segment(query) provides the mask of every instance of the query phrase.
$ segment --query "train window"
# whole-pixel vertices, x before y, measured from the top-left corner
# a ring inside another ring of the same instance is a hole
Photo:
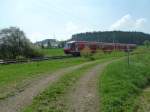
[[[68,43],[70,44],[66,44],[65,47],[66,48],[71,48],[72,46],[72,44]]]
[[[75,49],[75,43],[67,43],[64,48],[69,49]]]
[[[75,47],[75,43],[71,43],[73,44],[70,44],[70,48],[74,49]]]
[[[67,44],[66,43],[64,48],[69,48],[69,45]]]

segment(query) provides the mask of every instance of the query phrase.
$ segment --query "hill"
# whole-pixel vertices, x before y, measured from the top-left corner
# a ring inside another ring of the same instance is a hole
[[[116,31],[106,31],[102,32],[101,31],[97,32],[89,32],[76,34],[72,35],[72,36],[71,40],[74,41],[92,41],[105,42],[109,42],[122,43],[137,44],[139,45],[144,44],[142,43],[146,40],[150,40],[150,34],[148,34],[140,32],[132,32]]]

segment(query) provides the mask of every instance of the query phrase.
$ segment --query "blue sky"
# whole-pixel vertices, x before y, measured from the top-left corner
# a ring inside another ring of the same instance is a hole
[[[72,34],[77,33],[89,31],[98,31],[113,30],[136,31],[140,31],[150,33],[150,0],[0,0],[0,29],[11,26],[16,26],[21,28],[26,34],[29,39],[34,42],[37,41],[48,38],[55,38],[60,40],[64,40],[70,38]]]

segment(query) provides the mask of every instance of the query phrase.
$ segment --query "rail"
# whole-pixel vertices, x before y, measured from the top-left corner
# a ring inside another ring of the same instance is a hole
[[[22,63],[33,62],[38,61],[51,60],[64,59],[74,57],[72,56],[53,56],[49,57],[40,57],[25,59],[10,59],[0,60],[0,65],[2,65],[5,64],[3,65],[7,64],[11,64]]]

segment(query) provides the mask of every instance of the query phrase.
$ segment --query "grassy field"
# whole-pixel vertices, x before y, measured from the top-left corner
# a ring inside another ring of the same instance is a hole
[[[130,64],[128,65],[127,61],[127,57],[124,58],[107,66],[100,78],[99,83],[99,88],[100,102],[101,112],[133,112],[139,110],[139,112],[144,112],[142,104],[141,99],[149,99],[150,92],[146,91],[142,91],[150,84],[150,49],[140,48],[134,51],[134,55],[130,57]],[[2,100],[7,97],[13,95],[18,91],[20,91],[25,87],[33,80],[47,74],[49,74],[62,68],[80,64],[93,60],[99,60],[99,62],[107,61],[115,58],[115,59],[126,55],[126,53],[120,52],[113,52],[110,54],[98,53],[90,57],[83,57],[73,58],[58,60],[45,61],[37,62],[33,62],[21,64],[0,65],[0,99]],[[23,112],[64,112],[67,110],[67,106],[59,101],[65,100],[64,96],[69,88],[74,85],[79,78],[90,68],[97,63],[93,63],[95,64],[87,65],[77,70],[67,74],[63,75],[58,82],[55,82],[42,93],[34,99],[32,105],[24,109]],[[58,49],[59,53],[52,49],[50,50],[45,48],[44,51],[47,56],[52,56],[51,53],[55,56],[61,55],[62,52],[61,49]]]
[[[55,71],[61,68],[75,65],[80,64],[85,62],[90,61],[90,59],[81,57],[77,57],[79,58],[74,58],[59,60],[44,61],[40,62],[35,62],[20,64],[2,65],[0,65],[0,99],[3,99],[11,95],[15,94],[16,91],[20,91],[34,79],[44,75]],[[48,56],[64,55],[63,50],[61,49],[43,49],[43,52]],[[95,54],[94,57],[95,61],[97,59],[111,58],[112,57],[122,56],[124,54],[120,53],[105,54],[99,53],[101,54]]]
[[[99,88],[99,92],[101,99],[100,104],[101,102],[101,111],[104,112],[134,112],[137,106],[136,103],[137,100],[136,100],[142,91],[150,82],[150,58],[150,49],[145,49],[141,48],[143,49],[138,49],[138,51],[136,51],[137,54],[131,57],[130,61],[130,65],[128,67],[127,60],[128,59],[124,59],[120,61],[110,64],[104,71],[101,77],[100,78]]]
[[[113,57],[118,57],[123,56],[126,54],[123,52],[117,52],[117,51],[110,53],[104,53],[101,51],[99,51],[92,56],[92,57],[96,59],[106,58]],[[52,48],[50,49],[41,49],[40,51],[46,56],[65,56],[64,52],[62,48]]]
[[[58,70],[62,68],[64,68],[75,65],[81,64],[92,60],[90,58],[82,57],[65,59],[57,60],[45,61],[37,62],[33,62],[21,64],[1,65],[0,66],[0,100],[2,100],[10,96],[12,96],[19,92],[24,90],[32,81]],[[88,66],[74,73],[70,76],[70,74],[67,75],[63,78],[56,84],[56,83],[52,86],[49,88],[42,94],[43,98],[52,97],[55,99],[57,94],[58,94],[58,99],[64,91],[65,92],[67,88],[71,86],[90,66]],[[113,58],[114,57],[120,57],[125,55],[124,53],[120,52],[114,52],[110,54],[99,53],[95,54],[92,56],[94,60],[108,60]],[[64,50],[60,49],[44,49],[43,52],[48,56],[57,56],[64,55],[62,51]],[[36,102],[30,107],[29,108],[29,112],[30,112],[30,109],[33,110],[31,109],[35,110],[33,105],[38,106],[43,100],[41,100],[37,99],[42,97],[38,97],[33,101]],[[45,96],[44,94],[55,94],[50,97],[51,96]],[[49,90],[53,89],[52,93]],[[43,105],[41,105],[40,108],[43,108]],[[62,87],[58,87],[62,85],[60,84],[64,85]],[[79,75],[74,75],[74,74],[78,74]],[[61,94],[58,93],[60,92]],[[56,88],[56,92],[55,90]]]
[[[41,49],[40,51],[46,56],[64,56],[65,55],[63,49],[61,48],[53,48],[49,49]]]
[[[14,91],[21,89],[25,86],[27,85],[30,80],[38,77],[42,75],[47,75],[45,74],[53,72],[61,68],[67,67],[79,64],[86,62],[88,61],[82,58],[69,58],[71,59],[56,60],[48,61],[36,62],[20,64],[2,65],[0,65],[0,99],[2,99],[10,95],[14,94]]]
[[[115,51],[114,51],[110,53],[106,53],[99,51],[91,57],[95,58],[93,59],[100,59],[107,58],[118,57],[122,57],[126,55],[126,53],[125,52]]]

